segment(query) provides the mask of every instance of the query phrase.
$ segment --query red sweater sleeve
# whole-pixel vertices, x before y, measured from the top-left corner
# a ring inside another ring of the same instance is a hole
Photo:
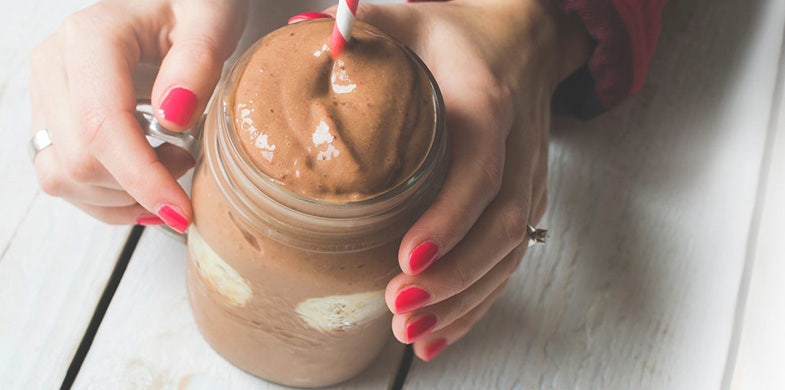
[[[591,36],[596,40],[596,46],[586,68],[582,70],[590,80],[575,80],[581,78],[580,73],[567,80],[567,86],[557,93],[583,94],[583,98],[568,97],[569,105],[582,105],[577,111],[583,111],[577,116],[593,116],[616,105],[625,98],[638,91],[643,85],[659,38],[661,22],[661,12],[668,0],[560,0],[559,4],[564,11],[576,14],[583,22]],[[576,88],[590,88],[591,91],[577,91]],[[576,112],[576,106],[568,109]]]

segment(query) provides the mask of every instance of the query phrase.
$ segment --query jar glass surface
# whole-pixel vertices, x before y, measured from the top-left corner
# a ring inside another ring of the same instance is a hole
[[[436,197],[446,172],[448,159],[443,104],[433,77],[417,56],[404,46],[400,46],[428,79],[434,112],[433,135],[427,154],[414,172],[405,180],[388,190],[362,200],[338,203],[319,200],[291,192],[256,168],[238,143],[232,115],[233,93],[251,54],[262,45],[261,39],[244,54],[223,81],[205,122],[203,152],[196,166],[192,190],[194,222],[188,233],[188,260],[187,282],[192,310],[201,333],[216,351],[235,365],[255,375],[282,384],[304,387],[325,386],[343,381],[355,375],[370,364],[390,337],[390,313],[384,301],[384,290],[390,279],[400,272],[397,260],[398,247],[403,234]]]

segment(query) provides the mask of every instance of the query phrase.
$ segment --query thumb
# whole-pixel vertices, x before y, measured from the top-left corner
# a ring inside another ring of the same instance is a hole
[[[234,50],[242,32],[249,4],[244,0],[233,0],[216,2],[206,1],[192,2],[179,2],[171,6],[175,23],[169,37],[172,43],[162,63],[152,91],[152,104],[156,109],[156,116],[165,128],[175,130],[184,130],[190,127],[203,112],[221,75],[224,62]]]

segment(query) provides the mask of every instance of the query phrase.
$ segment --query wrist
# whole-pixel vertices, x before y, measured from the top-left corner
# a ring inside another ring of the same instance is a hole
[[[515,57],[514,53],[527,53],[520,65],[527,66],[533,60],[547,66],[552,73],[554,83],[558,84],[586,63],[594,50],[595,42],[578,16],[564,12],[553,0],[467,0],[485,11],[490,18],[485,19],[493,24],[485,27],[502,33],[491,38],[497,45],[504,46],[505,42],[509,44],[509,58]]]

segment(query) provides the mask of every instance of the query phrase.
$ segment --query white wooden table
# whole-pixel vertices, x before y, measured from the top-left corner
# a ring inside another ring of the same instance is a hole
[[[552,228],[550,244],[530,251],[501,299],[469,335],[432,362],[408,361],[403,347],[392,341],[383,355],[368,371],[340,388],[473,389],[587,388],[592,389],[768,389],[785,388],[785,249],[785,111],[783,65],[784,0],[733,0],[714,2],[680,0],[666,8],[664,31],[648,84],[641,93],[599,119],[586,123],[561,119],[554,122],[549,183],[549,211],[543,224]],[[3,2],[7,17],[0,26],[0,288],[0,389],[54,388],[66,383],[78,388],[279,388],[238,370],[218,357],[199,336],[189,311],[184,286],[184,244],[156,229],[105,226],[64,202],[41,193],[26,152],[30,121],[27,91],[28,58],[31,47],[55,29],[66,15],[89,4],[90,0]],[[265,13],[270,28],[283,23],[292,10]],[[293,8],[317,10],[322,6],[300,1]]]

